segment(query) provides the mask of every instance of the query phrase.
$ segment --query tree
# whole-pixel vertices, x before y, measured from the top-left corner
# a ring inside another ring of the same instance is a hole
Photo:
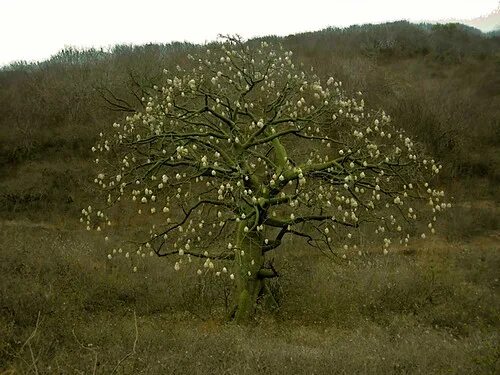
[[[199,275],[212,272],[218,277],[228,277],[235,282],[232,318],[243,322],[252,317],[258,299],[265,289],[267,279],[278,277],[278,272],[266,258],[270,252],[279,248],[286,236],[295,236],[341,262],[362,253],[359,243],[365,232],[383,240],[380,250],[386,252],[396,236],[404,246],[415,233],[415,224],[422,221],[428,228],[418,233],[434,232],[435,215],[450,205],[444,202],[444,193],[429,186],[430,180],[442,168],[431,159],[425,158],[421,148],[393,126],[391,118],[382,111],[367,111],[361,92],[350,98],[334,78],[328,78],[325,83],[311,71],[306,73],[292,59],[292,52],[266,42],[244,41],[236,37],[227,37],[194,56],[189,55],[186,64],[173,72],[165,70],[164,79],[151,89],[149,97],[142,98],[144,108],[114,124],[93,149],[99,156],[95,161],[101,170],[95,181],[106,198],[106,207],[98,210],[92,207],[82,210],[82,220],[91,229],[113,233],[113,214],[124,215],[125,208],[132,206],[135,215],[149,216],[150,229],[143,239],[129,245],[140,258],[147,254],[176,257],[175,270],[182,270],[188,262],[200,261]]]

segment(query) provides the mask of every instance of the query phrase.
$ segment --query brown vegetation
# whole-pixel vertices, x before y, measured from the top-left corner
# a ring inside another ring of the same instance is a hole
[[[139,106],[140,86],[152,84],[162,68],[182,64],[183,56],[197,46],[182,44],[115,47],[111,52],[65,50],[48,61],[36,64],[16,64],[0,70],[0,305],[0,371],[27,373],[102,373],[179,373],[318,373],[423,373],[496,373],[500,372],[499,326],[499,237],[498,186],[500,182],[500,37],[484,35],[460,25],[431,26],[402,23],[335,29],[286,37],[280,41],[307,65],[312,65],[320,75],[334,74],[353,90],[362,90],[370,108],[383,108],[419,140],[445,165],[440,182],[456,202],[436,240],[384,256],[367,248],[360,260],[338,266],[317,255],[304,262],[304,257],[276,255],[283,276],[272,286],[278,302],[286,300],[277,311],[261,311],[256,327],[244,328],[222,324],[230,286],[173,274],[172,263],[148,262],[146,272],[136,275],[123,265],[110,266],[95,237],[77,230],[76,215],[89,192],[87,181],[93,173],[90,149],[99,131],[124,114],[111,111],[108,101],[132,107]],[[283,252],[299,246],[289,242]],[[137,316],[137,338],[133,313]]]
[[[30,351],[24,344],[34,329],[39,313],[40,318],[36,334],[30,341],[39,373],[92,373],[96,354],[98,373],[109,373],[125,355],[131,352],[135,338],[134,311],[137,315],[138,337],[136,353],[121,365],[119,373],[129,374],[186,373],[228,373],[233,374],[284,373],[399,373],[492,373],[498,370],[498,335],[499,283],[497,271],[500,266],[498,242],[483,239],[455,245],[440,240],[416,246],[410,251],[385,256],[377,252],[368,252],[358,261],[338,267],[318,256],[305,258],[288,244],[276,261],[284,275],[274,287],[278,300],[286,302],[276,311],[261,311],[255,328],[225,325],[225,285],[184,273],[180,278],[169,262],[148,262],[146,272],[132,273],[128,265],[119,263],[115,270],[109,267],[97,241],[84,232],[2,225],[0,262],[2,275],[0,335],[0,368],[32,373],[33,367]]]

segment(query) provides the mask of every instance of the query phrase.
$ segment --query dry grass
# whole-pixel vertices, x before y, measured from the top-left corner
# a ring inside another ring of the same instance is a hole
[[[349,265],[338,266],[316,253],[287,245],[275,259],[284,276],[274,287],[281,305],[277,312],[261,311],[254,327],[238,327],[224,322],[224,283],[215,284],[191,274],[174,274],[172,265],[162,259],[148,262],[142,272],[132,273],[126,264],[110,267],[99,241],[88,233],[59,226],[36,226],[25,223],[2,224],[0,239],[0,271],[2,275],[0,293],[0,369],[26,373],[47,373],[94,373],[111,373],[119,361],[126,357],[116,371],[122,374],[147,374],[168,373],[191,374],[232,374],[285,373],[310,374],[395,373],[399,374],[464,373],[494,373],[499,371],[499,277],[500,261],[498,242],[492,237],[483,237],[468,243],[454,244],[438,239],[404,252],[396,251],[386,256],[373,252]],[[40,318],[36,333],[30,341],[33,357],[25,342],[34,330],[38,314]],[[135,339],[134,311],[137,315],[138,338],[135,352],[131,354]]]

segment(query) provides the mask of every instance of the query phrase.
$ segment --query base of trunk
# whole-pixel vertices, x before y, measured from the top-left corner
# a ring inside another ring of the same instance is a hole
[[[256,309],[259,304],[273,310],[277,309],[279,306],[270,289],[268,284],[268,280],[261,279],[259,280],[254,280],[250,288],[247,288],[239,292],[235,299],[235,303],[229,315],[229,320],[239,323],[246,323],[253,319],[255,315]]]
[[[251,230],[248,229],[255,227],[255,223],[241,221],[238,226],[236,242],[234,265],[236,282],[233,303],[234,307],[230,315],[230,319],[238,323],[246,322],[252,319],[255,313],[257,303],[260,297],[271,290],[267,286],[267,278],[276,276],[274,274],[268,275],[264,270],[264,240],[261,232],[255,229]]]
[[[262,284],[261,280],[248,280],[247,287],[237,292],[240,293],[236,296],[236,300],[234,316],[234,321],[238,323],[246,322],[250,320],[254,315],[257,303],[257,300],[262,288]]]

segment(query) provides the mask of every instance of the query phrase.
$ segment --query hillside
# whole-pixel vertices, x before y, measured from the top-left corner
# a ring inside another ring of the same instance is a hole
[[[233,374],[490,374],[500,373],[499,324],[500,297],[499,266],[500,211],[500,36],[459,24],[436,25],[397,22],[378,25],[366,25],[261,39],[279,41],[306,66],[312,66],[319,76],[340,78],[348,92],[362,91],[368,108],[384,110],[444,165],[438,182],[453,199],[453,206],[436,226],[437,235],[385,253],[365,241],[353,257],[335,262],[299,241],[286,241],[272,260],[281,274],[268,285],[276,303],[272,308],[261,303],[252,326],[237,326],[226,321],[234,283],[228,277],[196,276],[196,271],[176,272],[172,258],[140,258],[141,270],[133,273],[128,254],[109,261],[101,238],[83,228],[77,218],[93,193],[91,182],[95,174],[91,149],[100,131],[141,106],[142,89],[153,86],[164,68],[173,69],[186,61],[186,55],[202,46],[185,43],[135,46],[119,45],[108,51],[65,49],[47,61],[29,64],[21,62],[0,68],[0,373]]]
[[[334,75],[342,79],[348,90],[363,92],[370,108],[382,108],[427,147],[445,166],[443,185],[453,181],[453,187],[469,185],[473,179],[474,193],[479,198],[491,198],[500,178],[499,149],[500,141],[500,38],[483,34],[475,29],[458,24],[440,25],[416,25],[405,22],[357,26],[344,29],[330,29],[280,38],[268,37],[273,40],[278,39],[307,65],[312,65],[321,76]],[[2,216],[11,217],[13,212],[33,216],[39,209],[76,212],[75,200],[91,171],[89,164],[89,150],[99,130],[124,115],[114,104],[137,107],[142,85],[151,86],[162,69],[181,63],[186,53],[199,47],[184,43],[173,43],[164,45],[116,46],[110,51],[65,49],[47,61],[35,64],[16,63],[0,70],[0,211]]]

